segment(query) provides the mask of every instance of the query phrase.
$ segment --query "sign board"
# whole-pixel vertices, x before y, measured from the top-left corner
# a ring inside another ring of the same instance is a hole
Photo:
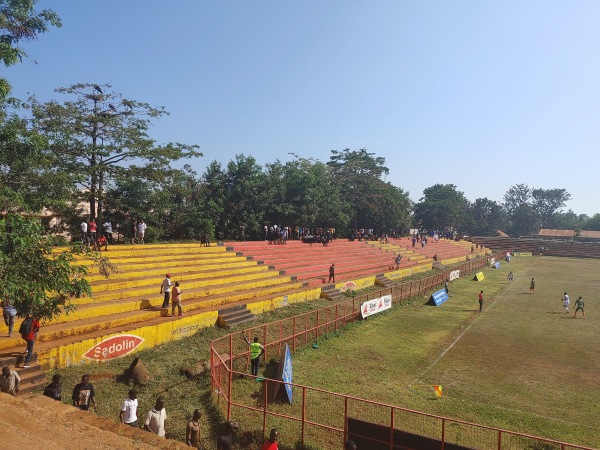
[[[532,252],[521,252],[520,251],[519,256],[532,256]]]
[[[104,340],[97,344],[87,351],[84,355],[86,358],[98,361],[101,361],[118,358],[125,356],[133,351],[144,342],[144,339],[135,335],[123,334],[121,335],[113,336]]]
[[[285,383],[292,383],[292,375],[293,369],[291,352],[288,344],[286,342],[284,365],[282,379]],[[292,384],[284,384],[285,388],[290,405],[292,403]]]
[[[367,317],[380,312],[391,308],[392,304],[392,299],[391,295],[387,295],[382,297],[365,302],[361,304],[361,314],[363,319]]]
[[[477,281],[482,281],[484,279],[484,275],[483,272],[479,272],[475,274],[474,280]]]
[[[500,262],[495,262],[493,266],[495,269],[499,269],[501,267]]]
[[[284,352],[280,356],[277,373],[276,377],[271,381],[267,381],[267,388],[269,395],[270,401],[286,401],[292,404],[292,394],[293,390],[291,384],[284,384],[287,383],[292,383],[292,376],[293,368],[291,352],[290,353],[289,345],[286,343]]]
[[[454,280],[459,278],[460,276],[460,270],[453,270],[455,271],[451,271],[449,275],[449,281],[454,281]]]
[[[342,291],[346,292],[349,291],[354,291],[356,287],[355,283],[350,281],[346,283],[345,284],[342,288]]]
[[[444,288],[432,294],[428,303],[433,305],[438,306],[448,300],[448,295]]]

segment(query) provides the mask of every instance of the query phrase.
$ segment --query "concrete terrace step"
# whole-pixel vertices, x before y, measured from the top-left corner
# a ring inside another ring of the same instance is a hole
[[[284,278],[278,278],[268,281],[257,281],[242,283],[235,282],[223,285],[220,289],[213,289],[209,291],[205,289],[189,289],[182,292],[183,308],[189,310],[203,307],[210,303],[221,303],[230,299],[238,300],[255,296],[255,291],[266,293],[277,292],[303,287],[303,282],[293,282]],[[104,302],[91,303],[83,305],[77,305],[77,310],[68,315],[64,314],[53,320],[49,325],[62,324],[68,322],[72,323],[81,320],[88,320],[100,317],[130,312],[138,312],[146,310],[154,311],[162,307],[163,296],[158,293],[152,297],[142,296]]]
[[[254,261],[249,261],[245,259],[235,258],[231,258],[223,262],[217,261],[216,262],[208,261],[191,260],[186,264],[180,264],[176,265],[170,262],[164,264],[164,266],[149,267],[146,264],[143,268],[127,269],[123,265],[118,266],[119,272],[111,274],[107,280],[119,280],[145,276],[152,277],[156,279],[162,279],[167,271],[167,270],[174,275],[216,270],[221,269],[240,269],[246,267],[266,267]],[[99,274],[95,274],[93,269],[84,277],[91,283],[98,281],[106,281],[107,278]]]
[[[278,271],[264,271],[255,273],[227,276],[223,276],[198,280],[194,279],[185,281],[181,286],[181,289],[186,292],[206,292],[202,295],[210,295],[214,292],[221,292],[224,287],[229,285],[239,283],[242,287],[245,283],[252,282],[262,282],[267,285],[271,282],[286,282],[291,281],[291,277],[280,276]],[[93,297],[86,297],[74,300],[73,303],[78,304],[83,304],[143,296],[145,299],[149,296],[156,296],[160,295],[160,281],[151,287],[147,286],[133,287],[121,291],[117,290],[104,291],[95,293]]]
[[[101,330],[109,330],[113,328],[127,326],[134,328],[137,324],[157,319],[168,314],[170,310],[160,308],[157,301],[157,306],[142,310],[138,309],[121,312],[107,313],[100,316],[96,315],[67,322],[54,323],[42,326],[36,342],[36,352],[39,344],[48,343],[69,336],[81,340],[85,339],[85,334]],[[303,287],[303,283],[287,283],[268,287],[260,287],[248,285],[243,289],[236,290],[234,294],[230,293],[203,297],[186,298],[184,292],[182,304],[184,313],[202,312],[208,309],[242,301],[248,302],[255,301],[259,298],[268,299],[285,294],[301,291]],[[23,342],[20,337],[16,338],[14,336],[0,341],[0,349],[8,349],[17,353],[23,346],[18,346]],[[110,311],[111,305],[106,305],[106,309]]]
[[[218,280],[227,277],[233,277],[237,276],[241,279],[247,279],[247,277],[259,278],[269,271],[268,266],[260,265],[255,265],[238,268],[203,270],[196,269],[184,272],[176,271],[171,271],[171,278],[174,283],[176,281],[188,283],[199,279],[205,282],[216,279]],[[147,275],[143,272],[136,276],[136,273],[129,272],[132,276],[126,280],[113,280],[112,277],[99,281],[95,281],[91,283],[94,295],[101,292],[107,291],[128,289],[145,286],[160,286],[164,278],[164,274],[160,273],[158,277],[153,275]]]

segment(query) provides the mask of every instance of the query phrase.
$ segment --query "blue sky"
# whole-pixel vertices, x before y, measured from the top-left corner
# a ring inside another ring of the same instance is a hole
[[[600,161],[600,134],[600,1],[528,0],[310,1],[110,1],[40,0],[38,9],[53,9],[62,17],[63,25],[24,47],[33,60],[3,70],[18,98],[34,92],[40,99],[62,98],[52,90],[78,82],[109,83],[124,96],[166,108],[171,114],[155,123],[150,134],[160,143],[174,141],[200,145],[204,157],[190,162],[200,174],[213,159],[225,164],[239,154],[253,155],[260,164],[290,159],[289,152],[327,162],[331,149],[364,148],[386,158],[390,173],[386,179],[407,192],[417,202],[425,188],[437,183],[453,183],[471,201],[484,196],[499,202],[510,187],[521,182],[535,188],[565,188],[573,197],[566,205],[580,215],[600,213],[600,204],[593,192]]]

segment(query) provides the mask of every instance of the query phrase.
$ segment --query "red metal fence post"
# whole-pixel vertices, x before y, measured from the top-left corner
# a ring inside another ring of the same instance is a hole
[[[293,335],[292,346],[292,350],[294,354],[296,350],[296,316],[294,316],[293,319],[293,330],[292,337]]]
[[[392,406],[390,409],[391,413],[390,422],[390,450],[394,450],[394,409]]]
[[[229,373],[228,397],[227,402],[227,421],[231,420],[231,406],[232,396],[233,374],[233,334],[230,334],[229,345],[230,348]]]
[[[306,388],[304,385],[302,388],[302,404],[301,425],[301,441],[303,445],[304,443],[305,430],[306,416]]]
[[[344,442],[346,442],[348,438],[348,397],[344,395]]]
[[[264,398],[263,419],[263,437],[266,433],[266,419],[267,415],[268,397],[268,381],[264,380],[263,382],[264,388]]]
[[[442,422],[441,439],[441,450],[444,450],[445,446],[445,418],[442,418]]]

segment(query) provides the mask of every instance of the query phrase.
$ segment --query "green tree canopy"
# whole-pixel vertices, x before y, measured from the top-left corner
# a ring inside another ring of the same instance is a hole
[[[424,195],[415,206],[414,219],[420,226],[428,230],[440,230],[449,227],[459,230],[464,226],[468,219],[468,214],[469,203],[462,192],[458,191],[455,185],[451,184],[436,184],[425,189],[423,193]]]
[[[72,310],[71,299],[91,294],[91,289],[87,281],[82,277],[87,272],[84,267],[76,264],[73,254],[69,252],[53,252],[49,238],[43,234],[40,221],[19,215],[9,215],[0,222],[0,298],[9,301],[16,309],[20,316],[30,313],[40,318],[49,320],[58,315],[64,310]]]
[[[38,35],[47,31],[51,26],[60,27],[61,21],[57,14],[50,10],[34,11],[38,0],[0,0],[0,61],[6,66],[14,65],[27,56],[20,43],[36,40]],[[10,85],[6,79],[0,77],[0,102],[4,101],[10,93]]]
[[[146,103],[128,99],[116,92],[107,84],[102,85],[82,83],[64,88],[57,89],[58,93],[67,95],[70,99],[62,104],[56,101],[41,103],[33,96],[30,100],[35,128],[48,137],[50,149],[65,172],[71,174],[73,183],[84,187],[92,216],[96,215],[102,221],[104,194],[107,186],[117,173],[127,170],[130,174],[151,177],[164,177],[168,172],[167,168],[178,159],[202,156],[197,150],[198,146],[173,143],[158,146],[149,135],[151,120],[167,114],[164,108],[155,108]]]

